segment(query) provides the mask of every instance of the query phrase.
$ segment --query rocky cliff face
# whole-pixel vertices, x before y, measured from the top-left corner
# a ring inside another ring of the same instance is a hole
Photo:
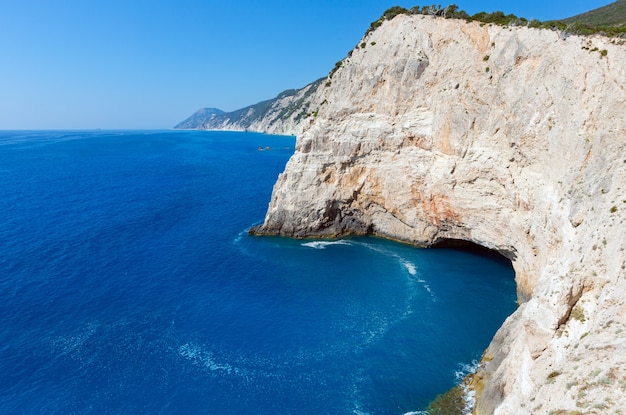
[[[174,129],[197,129],[206,124],[210,122],[215,118],[220,116],[226,112],[216,108],[201,108],[189,117],[175,126],[174,125]]]
[[[274,134],[295,135],[302,132],[302,127],[307,119],[317,115],[317,109],[313,107],[312,98],[321,84],[322,78],[298,90],[288,90],[281,93],[275,98],[268,100],[231,112],[216,111],[212,109],[201,109],[174,127],[176,129],[223,130],[262,132]]]
[[[520,305],[496,334],[472,383],[477,395],[476,414],[617,413],[626,407],[626,145],[626,47],[608,38],[565,36],[553,31],[503,27],[423,16],[400,16],[387,22],[365,38],[334,74],[328,86],[321,84],[311,99],[319,114],[304,120],[296,151],[275,186],[265,222],[253,232],[301,237],[375,234],[424,246],[450,239],[469,241],[499,251],[513,261]]]

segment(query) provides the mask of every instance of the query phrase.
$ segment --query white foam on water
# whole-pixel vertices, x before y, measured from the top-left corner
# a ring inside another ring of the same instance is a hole
[[[406,268],[410,275],[416,275],[417,273],[416,266],[411,262],[400,257],[398,257],[403,266]]]
[[[355,242],[356,245],[359,245],[367,248],[371,250],[385,255],[389,255],[390,253],[387,251],[381,248],[369,243],[363,242],[359,241],[361,242]]]
[[[389,329],[396,321],[389,322],[387,316],[375,314],[376,315],[372,315],[370,321],[375,324],[368,330],[363,330],[361,333],[364,339],[364,346],[377,343],[381,339],[382,339]]]
[[[374,245],[363,242],[358,243],[358,244],[383,255],[391,257],[395,259],[407,270],[408,274],[412,276],[416,276],[419,274],[417,266],[412,262],[408,260],[400,255],[389,251],[383,248],[378,247]],[[428,286],[424,280],[418,279],[417,281],[425,286],[425,287],[429,293],[431,292]]]
[[[309,247],[315,249],[326,249],[326,247],[334,245],[351,245],[353,244],[349,241],[345,240],[339,240],[335,241],[318,241],[306,242],[301,244],[302,246]]]
[[[430,287],[426,281],[421,279],[422,278],[417,278],[417,282],[421,284],[424,289],[432,296],[430,297],[434,297],[434,295]]]
[[[357,415],[371,415],[370,413],[365,411],[362,407],[361,398],[362,393],[359,384],[365,380],[362,373],[364,369],[359,369],[357,373],[353,373],[353,381],[350,393],[350,397],[353,405],[352,414]]]
[[[212,354],[212,353],[204,351],[200,346],[187,343],[179,347],[179,353],[182,357],[186,358],[195,364],[206,368],[212,371],[222,371],[228,374],[239,373],[238,369],[234,368],[229,364],[225,363],[217,363]]]
[[[79,353],[82,347],[95,333],[99,325],[95,323],[90,323],[86,325],[85,329],[77,334],[69,336],[60,336],[53,339],[52,342],[53,346],[59,350],[61,355],[67,355]]]
[[[284,381],[286,371],[291,370],[292,359],[288,356],[277,357],[276,359],[269,359],[256,356],[251,356],[233,355],[229,353],[225,356],[221,353],[217,353],[207,350],[207,347],[192,343],[186,343],[178,347],[178,354],[194,365],[202,368],[217,376],[231,376],[257,382],[263,380]],[[315,372],[310,374],[310,376],[316,376]]]
[[[239,245],[241,242],[242,238],[244,234],[244,232],[242,231],[236,236],[233,242],[235,245]]]
[[[406,272],[407,281],[409,285],[408,295],[405,299],[406,308],[399,319],[390,324],[386,324],[383,333],[387,330],[389,326],[393,325],[398,321],[410,317],[414,312],[412,304],[416,294],[416,283],[427,292],[433,302],[436,301],[436,297],[427,282],[421,278],[418,266],[407,258],[393,251],[377,245],[359,241],[353,241],[354,245],[358,245],[366,248],[372,251],[392,259],[398,263]],[[373,342],[377,337],[374,333],[370,332],[366,344]]]
[[[460,369],[455,372],[455,378],[460,385],[464,391],[464,402],[465,406],[463,410],[463,415],[471,415],[474,410],[476,401],[475,400],[475,392],[469,389],[468,385],[466,385],[463,381],[468,375],[477,371],[480,366],[480,362],[474,360],[469,364],[463,363],[459,364]]]
[[[259,258],[258,254],[248,249],[246,242],[244,239],[248,234],[248,230],[253,226],[258,225],[258,223],[249,226],[244,230],[238,233],[236,237],[232,241],[233,245],[236,246],[239,251],[243,254],[249,257],[255,258]]]
[[[419,277],[418,267],[412,262],[395,253],[389,252],[383,249],[378,248],[373,246],[369,244],[363,243],[362,245],[376,252],[386,255],[390,256],[398,260],[401,265],[407,270],[408,274],[412,277],[416,277],[415,279],[434,299],[434,295],[430,287],[426,281]]]
[[[471,415],[473,414],[476,402],[475,395],[475,391],[471,390],[469,390],[466,386],[465,389],[464,387],[465,391],[464,401],[465,405],[463,410],[464,414],[462,415]]]
[[[455,378],[457,382],[461,382],[467,376],[472,373],[476,372],[480,366],[480,361],[474,360],[470,363],[459,363],[459,369],[455,373]]]
[[[457,382],[464,390],[464,402],[463,415],[472,415],[475,405],[475,392],[470,390],[463,380],[470,374],[475,372],[480,366],[480,362],[476,361],[472,361],[470,364],[464,363],[459,363],[459,369],[455,373],[455,378]],[[428,411],[412,411],[402,414],[405,415],[430,415]]]

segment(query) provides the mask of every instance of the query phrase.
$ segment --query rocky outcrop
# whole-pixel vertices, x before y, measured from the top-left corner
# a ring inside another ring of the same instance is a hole
[[[472,383],[477,399],[475,414],[615,413],[626,406],[626,170],[626,47],[608,38],[567,36],[548,30],[503,27],[416,15],[400,15],[367,35],[331,78],[317,89],[311,99],[319,114],[304,121],[295,152],[277,181],[264,223],[252,232],[300,237],[375,234],[427,247],[443,240],[466,240],[500,252],[513,262],[520,306],[497,332]]]
[[[239,131],[262,132],[273,134],[294,135],[301,133],[305,120],[317,116],[317,108],[313,106],[312,98],[324,79],[320,79],[298,90],[293,89],[281,92],[276,98],[264,101],[232,112],[207,112],[205,108],[200,110],[173,128],[178,129],[223,130]]]

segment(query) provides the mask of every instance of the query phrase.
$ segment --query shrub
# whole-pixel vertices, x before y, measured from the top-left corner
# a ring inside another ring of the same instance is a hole
[[[547,379],[548,383],[553,383],[557,377],[561,375],[561,372],[557,371],[554,371],[549,374],[548,373]]]
[[[406,9],[399,6],[395,6],[386,10],[380,18],[370,24],[370,26],[366,32],[365,36],[372,32],[382,25],[384,21],[393,19],[396,16],[400,14],[406,14],[410,12]]]
[[[491,13],[483,12],[478,12],[471,17],[466,11],[460,10],[456,4],[452,4],[446,7],[440,5],[424,6],[416,6],[408,10],[399,6],[395,6],[385,11],[381,17],[371,24],[366,34],[376,29],[386,20],[390,20],[400,14],[418,14],[460,19],[471,21],[478,21],[484,24],[495,24],[504,26],[511,25],[518,26],[522,25],[533,28],[542,28],[561,31],[560,32],[581,35],[600,34],[611,37],[626,37],[626,25],[620,24],[616,24],[609,19],[604,21],[600,20],[586,22],[569,19],[565,21],[548,21],[544,22],[534,19],[530,21],[522,17],[518,17],[513,14],[506,15],[501,11],[496,11]]]
[[[394,18],[396,16],[400,14],[406,14],[410,11],[402,7],[398,6],[393,6],[385,11],[383,14],[383,18],[386,20],[390,20]]]
[[[583,309],[580,307],[575,307],[572,311],[570,317],[581,322],[585,322],[586,320]]]
[[[372,32],[382,25],[383,21],[382,18],[379,18],[379,19],[371,23],[369,28],[368,29],[365,34],[366,35]]]
[[[328,77],[331,78],[336,72],[343,64],[343,61],[344,60],[336,62],[336,63],[334,67],[330,72]]]

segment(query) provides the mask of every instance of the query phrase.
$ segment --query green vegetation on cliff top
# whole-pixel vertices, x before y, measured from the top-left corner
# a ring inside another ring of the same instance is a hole
[[[619,0],[611,4],[573,17],[562,20],[556,20],[541,22],[537,20],[531,20],[511,14],[505,15],[502,11],[488,12],[480,12],[470,16],[467,12],[461,10],[454,4],[444,7],[440,5],[418,6],[408,9],[398,6],[387,9],[380,18],[371,23],[366,35],[381,26],[385,20],[390,20],[401,14],[417,14],[437,16],[446,18],[463,19],[469,21],[475,21],[506,26],[523,26],[556,30],[566,33],[577,35],[584,35],[599,34],[611,37],[626,37],[626,0]]]
[[[394,6],[386,10],[380,18],[373,22],[365,33],[366,36],[381,26],[384,22],[402,14],[411,15],[417,14],[470,21],[476,21],[487,24],[495,24],[503,26],[524,26],[532,28],[541,28],[559,31],[564,38],[567,34],[578,35],[587,35],[598,34],[610,37],[619,37],[626,38],[626,0],[618,0],[611,4],[576,16],[560,20],[554,20],[542,22],[538,20],[531,20],[511,14],[505,15],[503,11],[485,12],[479,12],[470,16],[466,11],[460,10],[455,3],[444,7],[440,5],[422,6],[415,6],[409,9],[399,6]],[[343,64],[343,59],[335,64],[327,79],[331,79],[334,74]],[[366,47],[367,43],[362,41],[361,45],[357,44],[356,49]],[[330,86],[330,80],[325,85]],[[348,57],[353,53],[348,52]]]
[[[617,0],[615,2],[603,7],[575,16],[562,20],[566,23],[580,23],[599,27],[606,26],[615,27],[626,26],[626,0]]]

